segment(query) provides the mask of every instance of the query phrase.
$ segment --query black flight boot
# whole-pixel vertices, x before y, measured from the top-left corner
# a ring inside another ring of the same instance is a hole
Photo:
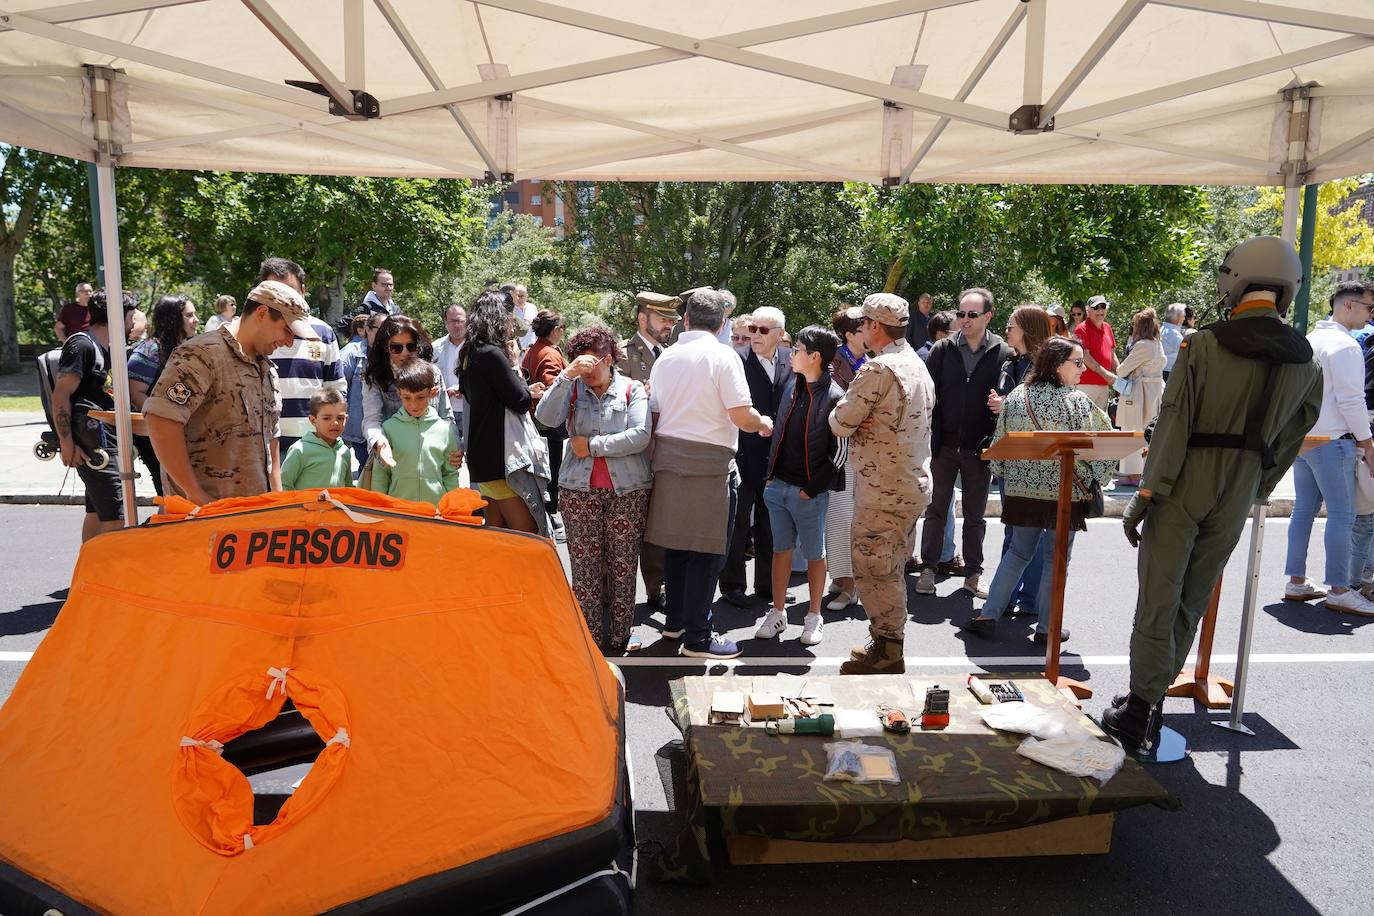
[[[1127,753],[1137,757],[1151,752],[1157,745],[1159,724],[1158,707],[1152,708],[1148,702],[1131,693],[1123,697],[1118,697],[1101,716],[1101,725],[1107,733],[1118,740]]]

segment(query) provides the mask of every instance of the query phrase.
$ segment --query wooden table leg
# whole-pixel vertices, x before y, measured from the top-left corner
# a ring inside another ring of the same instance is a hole
[[[1208,709],[1222,709],[1231,707],[1232,681],[1210,675],[1209,669],[1223,580],[1219,577],[1199,632],[1196,666],[1192,669],[1184,668],[1166,692],[1167,696],[1190,697]]]
[[[1046,658],[1045,677],[1076,702],[1092,697],[1092,690],[1080,682],[1059,675],[1063,607],[1066,590],[1070,527],[1072,523],[1073,482],[1075,450],[1067,449],[1060,453],[1060,475],[1054,548],[1054,556],[1049,627]]]

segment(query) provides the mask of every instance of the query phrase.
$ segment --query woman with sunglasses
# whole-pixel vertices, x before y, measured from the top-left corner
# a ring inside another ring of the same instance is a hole
[[[364,375],[368,362],[368,354],[382,325],[388,316],[378,313],[365,313],[354,317],[355,338],[340,350],[339,366],[340,371],[347,383],[347,400],[348,418],[341,438],[350,447],[356,458],[355,479],[360,475],[370,453],[366,437],[363,432],[364,409],[363,405]]]
[[[1054,550],[1053,542],[1058,512],[1059,464],[1057,460],[993,460],[990,471],[1003,478],[1002,523],[1012,528],[1012,536],[989,586],[988,597],[979,615],[962,625],[965,632],[990,636],[995,632],[997,621],[1009,607],[1015,587],[1039,549],[1042,554],[1041,578],[1037,598],[1038,620],[1034,633],[1035,642],[1047,642]],[[1082,347],[1074,340],[1055,336],[1043,344],[1024,383],[1013,390],[1003,401],[994,436],[994,443],[1011,432],[1042,431],[1111,430],[1110,420],[1077,386],[1086,366]],[[1086,529],[1086,509],[1092,482],[1108,486],[1118,463],[1114,461],[1078,461],[1075,468],[1075,497],[1069,541],[1071,549],[1075,533]],[[1063,630],[1060,641],[1069,639],[1068,630]]]
[[[831,582],[829,590],[834,596],[825,609],[839,611],[857,603],[859,599],[853,571],[851,549],[851,529],[853,513],[852,485],[830,494],[825,519],[825,555]],[[832,315],[832,329],[840,343],[830,366],[831,379],[843,390],[847,390],[855,375],[866,361],[866,351],[862,329],[862,309],[856,306],[844,305]],[[843,471],[846,480],[853,481],[855,477],[852,465],[847,458]]]
[[[396,466],[381,424],[402,409],[402,401],[395,385],[396,372],[404,364],[415,359],[431,360],[434,353],[429,337],[419,323],[407,316],[387,316],[377,313],[383,323],[373,332],[369,324],[369,334],[375,333],[362,370],[363,434],[369,450],[369,458],[373,457],[390,467]],[[440,417],[451,419],[450,403],[441,385],[432,403]]]
[[[528,532],[546,532],[549,524],[543,502],[541,479],[547,483],[548,469],[544,459],[530,454],[538,439],[528,412],[535,398],[545,390],[542,383],[527,384],[507,350],[514,331],[514,301],[508,293],[490,290],[479,295],[469,310],[467,342],[459,361],[459,382],[466,402],[465,421],[468,425],[465,457],[473,483],[488,503],[484,513],[488,525]]]

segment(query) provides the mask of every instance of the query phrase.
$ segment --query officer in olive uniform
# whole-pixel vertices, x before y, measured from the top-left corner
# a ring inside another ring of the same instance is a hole
[[[909,304],[899,296],[881,293],[866,298],[862,307],[864,344],[877,355],[865,363],[830,416],[830,427],[837,436],[851,438],[852,463],[855,469],[853,517],[851,527],[853,568],[865,611],[870,621],[870,643],[855,650],[840,672],[847,674],[903,673],[907,594],[904,565],[912,545],[917,521],[929,503],[931,490],[929,469],[934,386],[925,365],[904,338],[909,316]]]
[[[1132,753],[1149,752],[1158,738],[1164,693],[1183,666],[1216,583],[1241,534],[1254,503],[1265,500],[1295,460],[1304,437],[1319,416],[1323,376],[1306,339],[1282,319],[1303,280],[1301,265],[1291,246],[1272,236],[1249,239],[1228,253],[1219,268],[1218,297],[1227,319],[1202,329],[1184,341],[1169,380],[1151,441],[1141,486],[1127,507],[1124,523],[1127,540],[1140,547],[1138,596],[1130,650],[1130,694],[1116,698],[1103,716],[1103,725]]]
[[[619,344],[623,355],[616,369],[648,387],[651,370],[657,357],[668,344],[675,326],[678,322],[681,300],[677,297],[651,292],[639,292],[637,296],[637,332]],[[663,548],[643,541],[640,553],[640,570],[650,605],[660,609],[664,607],[663,574],[664,555]]]

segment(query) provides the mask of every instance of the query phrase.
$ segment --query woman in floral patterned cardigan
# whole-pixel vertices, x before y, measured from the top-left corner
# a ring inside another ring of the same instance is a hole
[[[1059,479],[1058,460],[1012,460],[992,462],[991,473],[1005,478],[1001,520],[1013,530],[1011,541],[1004,551],[989,589],[988,598],[979,615],[962,626],[966,632],[992,636],[998,619],[1006,610],[1017,583],[1044,538],[1043,568],[1038,599],[1039,617],[1034,636],[1037,643],[1047,640]],[[1012,432],[1043,430],[1112,430],[1110,419],[1087,396],[1075,388],[1085,368],[1082,347],[1070,338],[1052,337],[1041,348],[1025,381],[1004,398],[993,442]],[[1103,486],[1109,485],[1118,463],[1114,461],[1078,461],[1075,470],[1075,493],[1069,542],[1071,551],[1075,531],[1086,530],[1086,507],[1092,480]],[[1069,639],[1068,631],[1061,631],[1061,642]]]

